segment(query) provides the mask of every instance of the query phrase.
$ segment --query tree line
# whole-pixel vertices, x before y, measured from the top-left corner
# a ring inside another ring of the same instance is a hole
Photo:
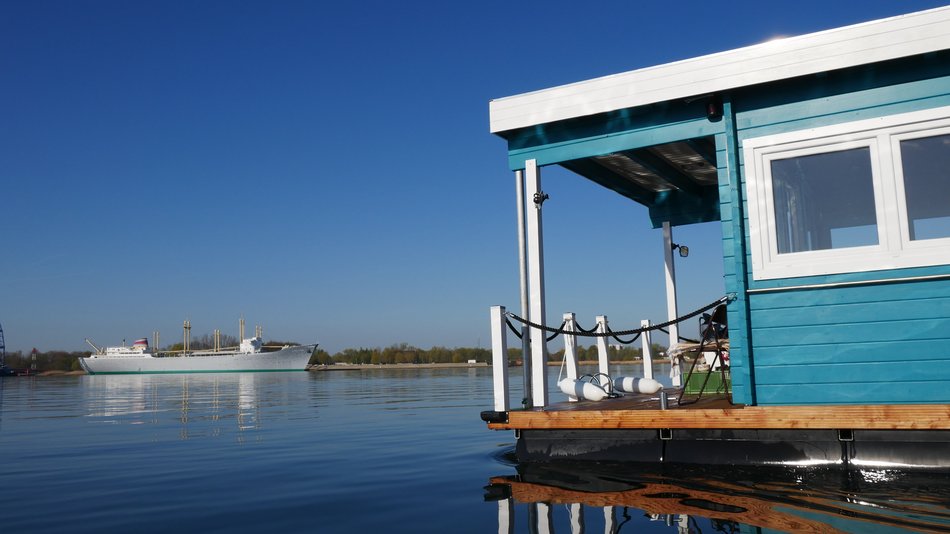
[[[401,342],[384,348],[348,348],[332,355],[322,349],[315,349],[309,361],[311,365],[358,364],[409,364],[464,363],[473,360],[482,363],[492,363],[491,349],[462,347],[450,348],[439,346],[423,349]],[[36,368],[40,371],[80,371],[79,358],[91,355],[90,351],[52,351],[36,353]],[[612,346],[608,349],[610,361],[636,361],[642,358],[641,348]],[[17,351],[6,354],[6,364],[13,368],[30,368],[33,362],[32,354]],[[577,359],[581,361],[596,361],[598,357],[597,346],[577,347]],[[523,363],[521,347],[510,347],[507,352],[508,364],[517,365]],[[213,347],[213,340],[208,335],[191,341],[191,348],[196,350]],[[295,342],[268,340],[263,345],[271,346],[300,345]],[[558,362],[563,359],[564,349],[549,353],[549,360]],[[222,335],[221,346],[236,346],[235,340]],[[654,343],[651,347],[654,358],[666,349]],[[163,351],[182,350],[182,343],[166,346]]]

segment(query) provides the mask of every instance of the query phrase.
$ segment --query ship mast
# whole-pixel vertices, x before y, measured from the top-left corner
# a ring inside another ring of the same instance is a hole
[[[190,335],[191,325],[189,320],[185,320],[183,326],[183,352],[187,353],[190,348]]]

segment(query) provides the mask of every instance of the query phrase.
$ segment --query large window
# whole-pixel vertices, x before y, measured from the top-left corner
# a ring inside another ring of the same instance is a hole
[[[928,137],[907,139],[899,141],[899,151],[902,164],[904,194],[907,212],[909,240],[918,240],[950,237],[950,133]]]
[[[910,267],[950,264],[950,107],[744,140],[744,152],[754,279],[768,279]]]

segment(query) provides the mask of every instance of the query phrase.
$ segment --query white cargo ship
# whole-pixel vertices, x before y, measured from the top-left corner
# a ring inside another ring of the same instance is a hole
[[[225,349],[176,353],[162,353],[152,350],[145,338],[137,340],[130,346],[98,348],[90,356],[80,358],[79,362],[85,371],[90,374],[180,373],[217,372],[289,371],[304,371],[316,345],[287,346],[271,351],[265,351],[260,336],[243,340],[236,350]]]

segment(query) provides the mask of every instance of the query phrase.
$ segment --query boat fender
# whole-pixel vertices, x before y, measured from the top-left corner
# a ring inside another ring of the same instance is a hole
[[[567,395],[581,399],[596,401],[602,400],[608,396],[607,392],[598,385],[585,381],[575,379],[565,378],[558,382],[558,386],[561,391]]]
[[[621,376],[614,379],[613,384],[614,389],[620,391],[628,393],[632,393],[653,394],[664,388],[663,385],[657,381],[653,379],[634,377],[625,377]]]

